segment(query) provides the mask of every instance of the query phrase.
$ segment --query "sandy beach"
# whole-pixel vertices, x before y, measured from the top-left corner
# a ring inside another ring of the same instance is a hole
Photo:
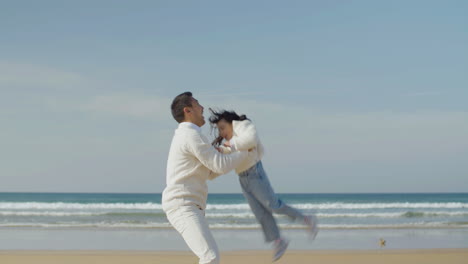
[[[197,258],[189,252],[160,251],[0,251],[0,263],[17,264],[35,263],[36,264],[66,264],[85,263],[114,264],[179,264],[188,263],[192,264],[197,263]],[[464,264],[468,263],[468,249],[438,249],[416,250],[365,250],[343,251],[336,250],[324,251],[288,251],[285,256],[276,263],[346,263],[350,264],[357,263],[361,264],[390,263],[409,264],[422,263],[426,264],[437,263]],[[222,253],[222,264],[249,263],[261,264],[262,263],[271,263],[271,251],[232,251]]]

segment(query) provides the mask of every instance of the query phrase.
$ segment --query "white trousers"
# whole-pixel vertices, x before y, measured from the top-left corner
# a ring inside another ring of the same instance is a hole
[[[170,210],[166,212],[167,217],[172,226],[180,233],[187,244],[194,254],[200,258],[199,264],[219,264],[220,262],[219,250],[210,230],[205,217],[205,212],[195,205],[183,206]]]

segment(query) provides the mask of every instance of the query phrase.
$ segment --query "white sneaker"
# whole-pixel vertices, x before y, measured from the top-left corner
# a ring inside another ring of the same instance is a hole
[[[315,215],[310,215],[312,216],[305,216],[304,221],[304,223],[308,226],[308,230],[310,234],[312,240],[314,240],[317,235],[319,230],[318,225],[318,221]]]
[[[289,244],[289,241],[286,240],[282,238],[280,238],[274,242],[274,249],[273,262],[278,260],[283,256],[286,251]]]

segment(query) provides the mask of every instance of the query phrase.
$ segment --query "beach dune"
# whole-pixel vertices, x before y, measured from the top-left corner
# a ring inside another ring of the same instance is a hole
[[[420,263],[429,264],[433,263],[468,264],[468,249],[426,249],[424,250],[365,250],[343,251],[334,250],[328,251],[288,251],[286,255],[276,263],[318,263],[325,264],[329,263],[366,264],[383,264],[388,263],[411,264]],[[0,263],[17,264],[24,264],[28,263],[41,264],[61,264],[65,263],[69,264],[88,263],[111,264],[181,264],[188,263],[192,264],[197,263],[197,258],[189,252],[163,252],[141,251],[0,251]],[[271,252],[267,251],[231,251],[233,252],[222,252],[222,264],[236,264],[240,263],[251,264],[271,263]]]

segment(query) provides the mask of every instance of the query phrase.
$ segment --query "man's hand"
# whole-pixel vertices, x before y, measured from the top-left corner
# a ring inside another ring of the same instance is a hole
[[[230,142],[231,141],[225,141],[225,143],[223,145],[226,147],[231,147]]]
[[[213,147],[214,146],[220,145],[223,140],[223,137],[219,136],[212,142]]]

